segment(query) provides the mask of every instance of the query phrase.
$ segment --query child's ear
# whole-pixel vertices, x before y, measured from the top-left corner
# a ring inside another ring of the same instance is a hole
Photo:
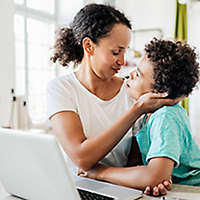
[[[85,52],[89,55],[93,55],[94,53],[95,45],[93,41],[88,37],[85,37],[82,42],[82,45]]]

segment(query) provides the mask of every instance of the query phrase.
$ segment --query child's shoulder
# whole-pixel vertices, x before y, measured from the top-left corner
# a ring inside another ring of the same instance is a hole
[[[183,107],[178,104],[171,106],[164,106],[156,111],[151,115],[152,118],[161,117],[161,116],[169,118],[170,117],[174,117],[187,115],[186,111]]]
[[[176,105],[172,106],[165,106],[159,109],[152,114],[148,121],[148,124],[150,128],[154,123],[154,125],[156,124],[161,127],[161,126],[170,127],[170,128],[174,127],[178,127],[183,129],[188,128],[186,129],[190,129],[190,125],[186,110],[181,106],[179,105]]]

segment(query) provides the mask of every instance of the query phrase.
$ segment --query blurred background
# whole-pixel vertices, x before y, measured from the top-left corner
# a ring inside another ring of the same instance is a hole
[[[23,129],[30,129],[41,130],[45,132],[49,131],[49,125],[46,118],[46,88],[48,81],[64,73],[69,73],[70,69],[66,70],[50,62],[51,48],[53,46],[55,35],[55,30],[60,26],[69,24],[78,10],[88,3],[100,3],[112,5],[124,12],[127,17],[131,20],[133,26],[132,39],[126,55],[126,64],[118,75],[123,76],[127,75],[137,64],[140,61],[145,43],[154,37],[169,39],[177,39],[175,32],[179,27],[178,25],[182,26],[187,32],[186,38],[179,38],[187,41],[192,45],[196,47],[198,52],[200,48],[200,0],[129,0],[38,0],[0,0],[0,27],[1,25],[0,37],[0,126]],[[200,141],[200,90],[197,88],[189,98],[188,104],[189,106],[188,110],[194,137]],[[179,19],[178,15],[182,12],[177,11],[179,5],[184,13]],[[182,16],[183,22],[179,21]]]

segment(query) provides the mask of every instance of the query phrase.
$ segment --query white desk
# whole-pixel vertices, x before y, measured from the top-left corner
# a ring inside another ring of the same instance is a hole
[[[165,196],[168,197],[174,197],[178,198],[175,200],[200,200],[200,187],[186,186],[182,185],[178,185],[174,184],[173,187],[172,191],[168,192],[169,193]],[[18,200],[20,199],[9,195],[4,189],[0,183],[0,200]],[[152,197],[144,195],[145,196],[139,199],[142,200],[158,200],[161,198],[159,197]]]
[[[173,188],[171,192],[170,190],[167,195],[165,196],[169,198],[171,197],[178,198],[175,200],[200,200],[200,187],[189,186],[183,185],[173,184]],[[160,198],[156,197],[150,197],[145,195],[141,200],[157,200],[161,198],[159,197]]]

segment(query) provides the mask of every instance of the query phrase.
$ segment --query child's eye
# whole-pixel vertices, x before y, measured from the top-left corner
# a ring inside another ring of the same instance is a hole
[[[135,72],[135,76],[138,77],[139,77],[139,74],[136,70]]]

